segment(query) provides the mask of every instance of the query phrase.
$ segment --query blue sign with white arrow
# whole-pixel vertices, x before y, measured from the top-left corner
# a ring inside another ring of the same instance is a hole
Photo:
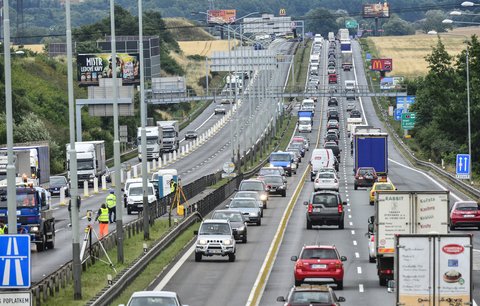
[[[403,109],[402,108],[398,109],[399,108],[395,109],[394,114],[394,120],[396,121],[400,121],[402,116]]]
[[[470,164],[471,160],[469,154],[457,154],[456,159],[456,177],[460,179],[470,179]]]
[[[0,289],[9,288],[29,288],[31,285],[31,260],[30,235],[15,235],[0,235]]]

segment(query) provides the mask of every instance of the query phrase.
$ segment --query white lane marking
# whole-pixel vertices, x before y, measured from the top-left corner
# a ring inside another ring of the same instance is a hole
[[[349,212],[351,212],[351,209],[349,208],[346,210]]]
[[[362,293],[364,292],[364,288],[363,284],[359,284],[359,292]]]
[[[354,235],[355,235],[355,230],[351,230],[351,234]]]
[[[351,214],[350,216],[349,214],[348,218],[352,218]]]
[[[362,268],[361,267],[357,267],[357,272],[358,274],[362,274]]]
[[[355,252],[355,257],[357,258],[361,257],[360,256],[358,252]]]
[[[195,129],[193,130],[197,131],[199,129],[209,121],[215,114],[210,115],[200,126],[199,126]],[[185,139],[184,137],[181,141],[180,139],[180,143],[186,140]]]
[[[163,289],[182,266],[193,253],[195,249],[195,244],[193,244],[185,253],[180,259],[165,276],[161,281],[155,288],[154,291],[162,291]]]
[[[353,240],[353,245],[357,246],[355,245],[357,245],[357,241],[355,240]]]
[[[349,225],[352,226],[353,226],[353,222],[349,222]]]

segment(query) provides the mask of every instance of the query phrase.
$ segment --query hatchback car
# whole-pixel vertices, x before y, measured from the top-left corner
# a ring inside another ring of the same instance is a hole
[[[358,110],[352,110],[350,113],[350,118],[362,118],[361,112]]]
[[[304,149],[307,151],[309,151],[309,141],[306,137],[296,135],[298,136],[294,136],[291,142],[294,143],[298,142],[303,144]]]
[[[262,179],[266,184],[270,194],[279,194],[283,197],[286,197],[287,184],[283,177],[279,175],[266,175],[262,177]]]
[[[337,136],[338,139],[340,139],[340,134],[338,129],[328,129],[326,134],[327,136],[332,134],[333,135]]]
[[[318,172],[315,178],[314,183],[314,191],[325,190],[334,190],[338,192],[339,190],[339,180],[336,175],[335,173],[329,172]]]
[[[299,149],[301,157],[304,157],[305,155],[305,151],[306,151],[303,143],[293,142],[291,142],[288,147],[289,148]]]
[[[378,177],[374,167],[358,167],[356,174],[355,172],[354,185],[354,189],[357,190],[359,186],[360,187],[371,187],[376,182]]]
[[[340,256],[335,246],[333,245],[308,245],[303,247],[299,255],[300,256],[292,256],[290,260],[295,261],[294,274],[295,285],[298,286],[304,282],[327,283],[336,283],[336,290],[342,290],[343,288],[344,271],[343,262],[348,259],[344,256]]]
[[[327,73],[330,74],[336,74],[336,72],[335,68],[331,67],[329,68],[327,68]],[[333,60],[335,59],[334,57]]]
[[[259,226],[261,225],[261,212],[257,202],[254,198],[233,198],[230,203],[225,206],[230,210],[240,211],[244,217],[246,222],[253,223]]]
[[[226,114],[226,107],[222,105],[217,105],[214,109],[214,113],[215,115],[220,114]]]
[[[339,124],[338,120],[334,119],[330,119],[332,120],[328,120],[327,125],[327,129],[339,129]]]
[[[263,208],[265,209],[267,208],[268,194],[268,190],[265,183],[263,181],[256,179],[250,179],[241,181],[238,191],[255,191],[259,193],[260,200],[263,202]]]
[[[236,240],[240,240],[244,243],[248,242],[247,241],[247,224],[246,219],[240,211],[228,210],[215,210],[212,215],[211,219],[218,219],[229,220]]]
[[[328,101],[328,106],[338,106],[338,102],[337,98],[333,97],[330,97]]]
[[[386,190],[390,191],[397,190],[393,183],[389,181],[384,181],[386,182],[375,182],[372,187],[369,193],[369,201],[370,205],[374,205],[375,197],[376,192],[379,191]]]
[[[340,194],[334,191],[324,191],[313,192],[309,201],[305,201],[303,204],[307,206],[306,215],[306,228],[311,230],[313,225],[338,225],[339,229],[344,229],[344,209],[343,205],[346,205],[346,202],[342,202]]]
[[[284,302],[286,306],[304,306],[317,305],[340,306],[339,302],[344,302],[347,300],[342,296],[337,297],[334,291],[331,287],[322,285],[303,285],[301,286],[294,286],[289,292],[286,298],[282,296],[277,297],[277,302]]]
[[[260,198],[260,194],[258,192],[254,191],[237,191],[234,196],[233,198],[252,198],[256,199],[257,203],[260,208],[261,213],[261,217],[263,217],[263,202]]]
[[[186,140],[189,139],[197,139],[198,135],[197,132],[192,130],[193,131],[188,131],[186,132],[184,137]]]
[[[60,195],[62,187],[63,188],[64,188],[66,197],[70,197],[70,193],[69,184],[67,180],[64,176],[51,176],[48,190],[51,194],[52,196],[57,194]]]
[[[347,103],[347,107],[346,108],[347,112],[349,112],[355,109],[356,105],[354,101],[350,101]]]
[[[133,293],[126,306],[133,306],[156,305],[181,306],[187,306],[189,305],[182,304],[180,298],[176,292],[162,291],[138,291]]]
[[[334,119],[338,121],[339,119],[339,112],[335,109],[331,109],[328,111],[327,118],[328,120],[332,120]]]
[[[450,230],[454,230],[458,227],[476,227],[480,230],[480,208],[477,202],[473,201],[457,201],[453,206],[450,213]]]

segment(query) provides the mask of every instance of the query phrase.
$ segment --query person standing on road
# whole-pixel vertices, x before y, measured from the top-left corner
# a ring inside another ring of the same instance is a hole
[[[108,236],[109,218],[109,210],[106,205],[103,202],[100,208],[97,213],[96,219],[94,220],[99,222],[99,239],[103,239],[107,234]]]
[[[111,223],[116,222],[116,196],[113,189],[110,189],[110,193],[109,194],[106,198],[106,204],[108,208],[109,214],[109,222]]]

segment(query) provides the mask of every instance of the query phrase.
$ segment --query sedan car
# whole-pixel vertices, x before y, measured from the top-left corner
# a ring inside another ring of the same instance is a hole
[[[228,210],[215,210],[212,215],[211,219],[220,219],[229,220],[236,240],[240,240],[244,243],[248,242],[247,241],[247,224],[246,219],[240,211]]]
[[[48,190],[52,196],[57,194],[60,195],[62,187],[63,188],[65,189],[65,195],[66,197],[70,197],[70,193],[69,184],[67,180],[64,176],[50,176],[50,181]]]
[[[458,227],[476,227],[480,230],[480,208],[477,202],[473,201],[457,201],[453,206],[450,213],[450,230],[454,230]]]
[[[355,172],[354,185],[354,189],[357,190],[359,186],[360,187],[371,187],[377,180],[377,174],[374,167],[358,167],[356,174]]]
[[[337,98],[333,97],[330,97],[328,101],[328,106],[338,106],[338,102]]]
[[[393,183],[389,181],[384,181],[386,182],[375,182],[372,187],[369,193],[369,201],[370,205],[374,205],[375,197],[375,195],[377,191],[386,190],[391,191],[396,190],[396,188],[393,184]]]
[[[246,222],[254,223],[258,226],[262,225],[261,224],[261,213],[260,208],[256,199],[252,198],[233,198],[230,203],[225,206],[230,210],[240,211],[245,218]]]
[[[226,114],[226,107],[222,105],[216,105],[214,109],[214,113],[215,115],[220,114]]]
[[[346,108],[347,112],[349,112],[355,109],[356,105],[355,106],[355,101],[350,101],[347,103],[347,107]]]
[[[330,283],[336,283],[336,290],[343,290],[343,285],[344,271],[343,262],[348,259],[344,256],[340,256],[335,246],[336,245],[305,245],[298,256],[292,256],[290,260],[295,261],[294,274],[295,285],[300,286],[303,282]]]
[[[197,139],[198,135],[196,131],[192,130],[193,131],[188,131],[186,132],[184,137],[186,140],[189,139]]]
[[[288,147],[291,148],[298,149],[300,152],[301,157],[304,157],[305,155],[305,151],[306,151],[303,143],[293,142],[291,142]]]
[[[270,194],[279,194],[283,197],[286,197],[287,184],[286,183],[282,177],[283,176],[275,175],[266,175],[262,177],[262,179],[266,184]]]
[[[309,151],[309,141],[306,137],[297,135],[293,137],[291,142],[293,143],[297,142],[302,143],[305,150],[308,151]]]
[[[309,201],[305,201],[303,204],[307,206],[306,215],[306,228],[311,230],[313,225],[338,225],[339,230],[344,228],[344,216],[345,214],[343,206],[347,203],[343,202],[339,193],[335,191],[331,191],[321,190],[323,191],[312,192]]]
[[[286,298],[282,296],[277,297],[277,302],[284,302],[286,306],[304,306],[317,305],[340,306],[339,302],[344,302],[347,300],[342,296],[337,297],[334,291],[331,287],[322,285],[310,285],[308,286],[295,286],[291,289]]]
[[[182,305],[180,298],[176,292],[162,291],[139,291],[133,293],[129,301],[128,300],[127,306],[133,306],[156,305],[181,306],[188,306],[183,304]]]
[[[236,192],[233,198],[252,198],[256,199],[257,203],[260,208],[261,214],[260,216],[263,217],[263,202],[260,198],[260,194],[258,192],[254,191],[239,191],[237,192]]]
[[[327,129],[339,129],[339,124],[338,120],[334,119],[330,119],[332,120],[328,120],[327,125]]]
[[[326,141],[324,142],[328,142],[332,141],[336,143],[337,145],[339,141],[339,140],[337,135],[332,133],[331,134],[327,134],[324,140]]]
[[[238,191],[255,191],[259,193],[260,200],[263,202],[263,208],[266,209],[267,207],[268,195],[268,191],[266,187],[266,185],[263,181],[255,179],[249,179],[247,180],[242,180],[239,187]]]
[[[361,112],[358,110],[352,110],[350,113],[350,118],[362,118]]]
[[[332,190],[339,191],[339,180],[336,175],[335,173],[329,172],[318,172],[315,178],[314,183],[314,191],[323,190]]]
[[[281,167],[262,167],[258,173],[257,172],[257,177],[260,178],[263,176],[268,175],[278,175],[282,176],[284,180],[286,180],[285,175],[286,177],[285,170]]]

